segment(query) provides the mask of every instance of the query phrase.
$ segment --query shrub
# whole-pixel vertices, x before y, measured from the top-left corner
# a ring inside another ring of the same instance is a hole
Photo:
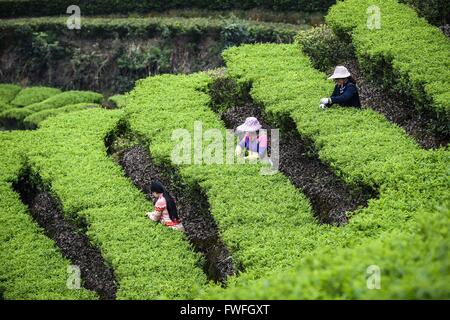
[[[146,48],[135,46],[131,46],[128,50],[128,52],[124,52],[118,57],[117,64],[122,74],[131,73],[143,77],[160,73],[166,73],[170,71],[170,61],[171,49],[161,50],[160,48],[151,46]]]
[[[189,75],[162,75],[137,81],[135,89],[128,95],[126,108],[118,110],[93,109],[49,117],[33,135],[25,154],[31,167],[48,183],[52,185],[52,190],[61,200],[65,214],[85,217],[89,224],[89,236],[98,246],[114,269],[119,283],[118,298],[262,298],[347,298],[424,297],[447,298],[449,293],[448,281],[439,282],[440,277],[448,278],[448,206],[442,206],[450,198],[448,188],[448,150],[423,151],[403,131],[372,110],[347,108],[318,109],[318,100],[331,92],[333,85],[323,74],[312,67],[310,60],[299,52],[297,45],[259,45],[233,47],[223,54],[230,74],[242,88],[252,85],[251,94],[255,101],[261,104],[270,117],[281,123],[288,117],[292,118],[300,133],[314,142],[321,158],[347,182],[356,184],[361,181],[379,190],[379,199],[372,199],[367,207],[354,213],[348,225],[342,228],[317,224],[307,200],[280,172],[270,176],[260,175],[260,164],[179,165],[180,174],[186,184],[199,184],[206,194],[223,239],[229,249],[240,275],[229,280],[228,288],[204,287],[206,280],[198,265],[198,259],[181,235],[159,225],[152,225],[144,216],[148,203],[106,154],[105,138],[117,129],[120,121],[129,121],[131,130],[148,141],[152,157],[157,164],[170,161],[172,152],[178,141],[172,139],[173,129],[186,129],[192,138],[195,121],[201,120],[203,128],[225,130],[223,123],[209,107],[211,100],[207,93],[213,79],[205,73]],[[389,290],[366,290],[364,274],[370,264],[378,264],[388,272],[384,284]],[[7,170],[0,170],[1,182],[15,176],[23,164],[13,158]],[[4,146],[7,150],[21,144],[14,141]],[[10,137],[0,134],[2,144]],[[204,144],[201,151],[206,151],[210,145]]]
[[[252,39],[248,28],[245,23],[232,22],[224,27],[221,32],[221,36],[225,47],[228,47],[241,44],[242,43],[250,43],[255,41]]]
[[[26,207],[21,201],[19,195],[12,190],[11,182],[16,181],[24,164],[24,158],[27,151],[34,141],[34,132],[16,132],[0,132],[0,138],[2,149],[0,156],[1,169],[0,174],[0,220],[0,289],[3,299],[31,299],[35,300],[46,299],[98,299],[97,295],[83,288],[79,290],[74,290],[67,288],[67,269],[71,262],[62,257],[52,240],[45,236],[42,229],[35,223],[28,212]]]
[[[318,249],[315,253],[302,260],[296,267],[289,270],[276,270],[268,277],[254,281],[250,281],[240,286],[229,286],[226,290],[214,289],[202,298],[211,299],[296,299],[408,299],[447,299],[450,294],[449,283],[450,268],[448,256],[449,246],[447,236],[449,228],[449,209],[448,205],[433,213],[424,210],[417,213],[418,222],[407,230],[395,230],[356,248],[348,248],[335,252],[325,249]],[[375,271],[368,269],[371,265],[380,268],[380,290],[369,290],[368,285],[376,284],[369,277],[373,276]]]
[[[309,56],[313,62],[314,67],[324,72],[329,72],[329,70],[335,66],[343,63],[354,55],[354,49],[351,44],[340,39],[334,34],[333,30],[326,25],[320,25],[320,26],[312,28],[308,30],[302,31],[296,36],[296,42],[300,44],[301,48],[305,54]]]
[[[2,125],[6,125],[7,123],[12,122],[18,123],[26,117],[32,114],[33,112],[28,109],[22,108],[13,107],[11,108],[6,108],[0,115],[0,122]]]
[[[347,0],[339,3],[330,10],[326,20],[337,34],[350,36],[355,46],[356,54],[364,72],[371,78],[379,81],[387,88],[403,93],[412,98],[418,111],[426,114],[430,112],[436,121],[436,130],[444,135],[450,134],[450,93],[450,42],[438,29],[427,24],[425,20],[417,17],[416,11],[394,0],[366,0],[362,1]],[[370,5],[377,5],[381,11],[381,29],[370,30],[367,26],[368,16],[366,12]]]
[[[182,35],[195,37],[199,40],[206,32],[219,35],[221,31],[231,24],[243,24],[256,41],[273,42],[280,41],[291,42],[298,31],[303,27],[298,25],[290,24],[253,21],[245,21],[241,19],[197,18],[164,17],[136,18],[116,18],[112,19],[107,17],[84,17],[83,22],[83,31],[78,36],[91,39],[93,33],[100,38],[110,39],[116,37],[121,39],[162,37],[160,38],[170,41],[173,37]],[[66,35],[66,17],[42,17],[40,18],[26,18],[0,20],[0,29],[2,33],[16,35],[22,38],[34,37],[42,51],[46,52],[57,44],[56,36]]]
[[[80,103],[76,104],[69,105],[55,109],[48,109],[37,112],[30,115],[23,119],[26,127],[32,127],[37,126],[44,120],[50,117],[65,113],[83,110],[92,108],[101,107],[99,104],[91,103]]]
[[[444,25],[450,23],[450,7],[446,1],[442,0],[401,0],[399,1],[405,3],[413,7],[417,11],[419,15],[427,19],[429,23],[438,26]]]
[[[60,44],[57,38],[56,34],[48,32],[33,32],[31,38],[31,45],[30,52],[28,53],[31,57],[32,65],[38,73],[42,69],[48,69],[53,62],[54,61],[64,57],[68,53],[66,48]],[[49,81],[51,81],[52,72],[49,72]]]
[[[9,104],[15,97],[20,91],[22,89],[19,85],[13,84],[0,84],[0,103],[7,104]]]
[[[5,111],[11,109],[15,107],[11,105],[3,102],[0,102],[0,114]]]
[[[61,93],[61,90],[56,88],[44,87],[28,87],[19,92],[16,96],[11,102],[11,104],[20,107],[26,106],[43,101],[57,94]]]
[[[294,274],[276,288],[297,288],[303,276],[295,271],[306,266],[311,282],[321,281],[313,277],[315,265],[302,264],[295,269],[289,268],[306,259],[317,259],[335,274],[342,268],[351,269],[353,265],[371,265],[364,255],[352,257],[347,264],[346,247],[354,248],[360,245],[362,251],[376,239],[392,234],[405,233],[406,240],[412,236],[406,230],[413,227],[421,209],[436,212],[433,206],[449,196],[445,177],[447,156],[444,150],[433,153],[424,152],[398,128],[371,110],[340,109],[323,111],[318,108],[318,98],[333,88],[332,82],[325,80],[325,76],[312,68],[308,59],[300,55],[294,45],[248,45],[227,50],[224,55],[231,75],[243,85],[253,84],[252,95],[274,117],[281,119],[290,114],[303,134],[315,141],[322,158],[350,183],[364,182],[381,190],[380,199],[371,200],[368,207],[355,213],[348,226],[340,229],[329,228],[308,223],[301,206],[291,204],[291,198],[283,200],[286,206],[271,197],[265,186],[273,192],[284,189],[283,194],[290,195],[297,190],[284,185],[284,176],[274,182],[271,177],[259,176],[252,166],[239,166],[219,165],[212,167],[197,165],[180,166],[181,175],[188,181],[198,181],[208,197],[213,215],[218,223],[220,231],[235,260],[246,271],[229,280],[229,289],[215,287],[200,297],[207,298],[244,297],[249,300],[259,296],[285,298],[293,297],[284,290],[272,291],[260,290],[266,279],[272,279],[272,273]],[[188,76],[158,76],[139,81],[131,94],[126,109],[132,128],[152,141],[150,148],[156,161],[169,161],[175,143],[170,139],[172,130],[183,127],[191,132],[194,120],[202,119],[204,128],[221,128],[206,109],[207,97],[202,98],[208,78],[199,75]],[[338,289],[346,283],[323,273],[327,282],[336,281],[330,294],[324,287],[317,293],[312,285],[300,295],[305,298],[345,296]],[[284,225],[271,219],[274,204],[282,205],[283,220],[291,221]],[[248,211],[245,199],[241,202],[240,193],[252,194],[256,189],[261,199],[252,197],[252,206]],[[391,264],[396,262],[400,249],[396,246],[387,261]],[[432,273],[431,280],[440,276],[433,271],[433,267],[442,263],[440,256],[427,271]],[[399,277],[399,288],[408,287],[409,277]],[[349,290],[357,290],[361,280],[357,280]],[[426,283],[426,290],[434,290],[434,283]],[[236,221],[246,224],[241,230],[236,225]],[[424,253],[430,248],[428,244],[421,249]],[[375,251],[382,256],[382,250],[375,246]],[[435,296],[442,296],[446,292],[441,290]],[[237,185],[241,193],[232,192]],[[283,243],[283,248],[278,248],[278,243]],[[422,260],[419,265],[427,265]],[[412,269],[407,272],[419,272]]]
[[[319,225],[306,198],[280,173],[269,176],[260,174],[261,165],[239,164],[229,164],[197,165],[193,163],[178,165],[181,176],[188,184],[198,184],[206,194],[211,209],[211,213],[217,223],[222,238],[230,252],[235,266],[250,278],[261,278],[277,266],[291,266],[306,253],[327,242],[331,233],[331,227]],[[210,98],[206,93],[213,79],[206,74],[200,73],[188,76],[180,75],[166,75],[151,77],[138,81],[135,88],[129,95],[125,111],[132,130],[150,140],[150,150],[154,161],[158,163],[171,162],[171,153],[178,141],[171,140],[173,129],[186,129],[193,137],[195,121],[202,121],[203,132],[209,129],[217,129],[224,133],[225,129],[223,124],[215,113],[209,109]],[[208,148],[206,141],[202,148],[205,152]]]
[[[25,107],[19,108],[14,108],[6,111],[0,114],[0,118],[7,119],[15,119],[16,121],[20,121],[33,114],[37,112],[49,109],[56,109],[64,106],[71,105],[79,103],[87,102],[92,103],[101,103],[102,99],[102,95],[98,93],[87,91],[67,91],[52,96],[44,101],[32,104]]]
[[[448,297],[449,287],[446,282],[436,283],[448,267],[443,249],[446,241],[444,228],[431,241],[423,242],[427,235],[416,236],[416,228],[422,228],[432,221],[442,221],[442,225],[449,225],[448,209],[442,210],[442,203],[449,200],[447,174],[448,152],[443,149],[429,152],[422,150],[400,129],[372,110],[336,107],[324,111],[318,108],[318,100],[331,92],[333,85],[324,74],[313,69],[310,60],[300,53],[295,45],[265,45],[247,45],[226,50],[223,55],[230,75],[243,86],[252,84],[251,95],[272,118],[282,122],[287,117],[292,118],[301,134],[314,141],[321,159],[328,164],[347,182],[356,184],[361,181],[380,190],[379,199],[372,199],[367,207],[354,214],[346,226],[327,235],[333,244],[306,252],[295,268],[278,268],[264,279],[253,281],[253,277],[243,274],[230,283],[227,289],[213,288],[201,297],[207,298],[238,299],[285,298],[289,299],[344,298],[380,298],[384,297],[413,298],[425,297],[444,298]],[[366,290],[364,275],[367,266],[378,263],[390,273],[384,290]],[[427,279],[414,286],[413,280],[427,274]],[[410,250],[409,242],[421,245]],[[398,239],[401,234],[401,240],[386,243],[386,239]],[[399,257],[406,256],[405,260],[399,261]],[[408,258],[415,262],[413,268]]]
[[[110,97],[109,97],[108,101],[111,101],[115,108],[123,108],[126,106],[127,102],[127,95],[115,95]]]
[[[193,292],[206,283],[206,277],[200,266],[200,256],[192,251],[189,243],[183,234],[175,232],[164,226],[154,224],[146,218],[145,212],[152,210],[152,205],[139,190],[135,188],[130,180],[125,177],[121,169],[106,153],[105,137],[115,130],[123,114],[123,110],[107,110],[100,108],[68,113],[48,118],[41,123],[33,146],[28,154],[30,167],[41,176],[44,182],[52,186],[51,190],[61,201],[64,214],[70,217],[84,218],[89,227],[87,233],[90,238],[101,251],[105,259],[113,268],[119,287],[117,294],[117,299],[186,299],[193,298]]]

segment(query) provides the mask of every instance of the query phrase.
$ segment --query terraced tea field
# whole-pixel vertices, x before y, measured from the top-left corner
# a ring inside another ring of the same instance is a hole
[[[334,107],[320,110],[318,101],[332,92],[333,85],[296,43],[260,43],[231,46],[222,53],[224,68],[190,74],[165,74],[139,79],[130,92],[107,98],[96,92],[0,83],[0,295],[4,299],[450,299],[449,229],[450,225],[449,158],[448,145],[424,149],[407,131],[372,108]],[[450,40],[405,5],[391,0],[345,1],[332,6],[326,20],[336,33],[345,33],[355,47],[356,57],[369,75],[384,67],[386,80],[393,90],[408,91],[413,112],[432,118],[441,137],[448,134],[450,79]],[[269,154],[280,156],[270,171],[265,163],[240,161],[234,154],[236,138],[232,131],[249,116],[256,116],[270,135]],[[178,232],[149,220],[144,213],[154,210],[149,184],[160,179],[175,198],[186,232]],[[364,28],[366,9],[370,4],[381,7],[383,27],[371,33]],[[405,20],[418,32],[412,39],[398,30]],[[393,46],[400,40],[404,48]]]

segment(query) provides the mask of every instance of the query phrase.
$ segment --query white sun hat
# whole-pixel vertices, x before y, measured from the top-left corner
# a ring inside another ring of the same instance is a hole
[[[327,79],[341,79],[346,78],[351,76],[351,75],[347,68],[343,66],[337,66],[334,71],[333,75],[332,75]]]

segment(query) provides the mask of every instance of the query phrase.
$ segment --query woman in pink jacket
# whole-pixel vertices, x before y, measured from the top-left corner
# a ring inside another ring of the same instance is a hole
[[[161,183],[157,181],[153,181],[150,188],[153,196],[156,200],[154,207],[154,211],[147,213],[148,218],[156,222],[160,222],[164,225],[173,229],[181,231],[185,231],[183,225],[179,216],[175,201],[171,195],[167,191]]]

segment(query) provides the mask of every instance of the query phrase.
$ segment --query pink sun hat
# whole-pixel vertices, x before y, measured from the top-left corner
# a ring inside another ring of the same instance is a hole
[[[248,117],[247,119],[246,117],[245,123],[241,125],[236,128],[236,131],[241,132],[254,132],[259,130],[262,126],[257,119],[258,118],[252,117]]]

